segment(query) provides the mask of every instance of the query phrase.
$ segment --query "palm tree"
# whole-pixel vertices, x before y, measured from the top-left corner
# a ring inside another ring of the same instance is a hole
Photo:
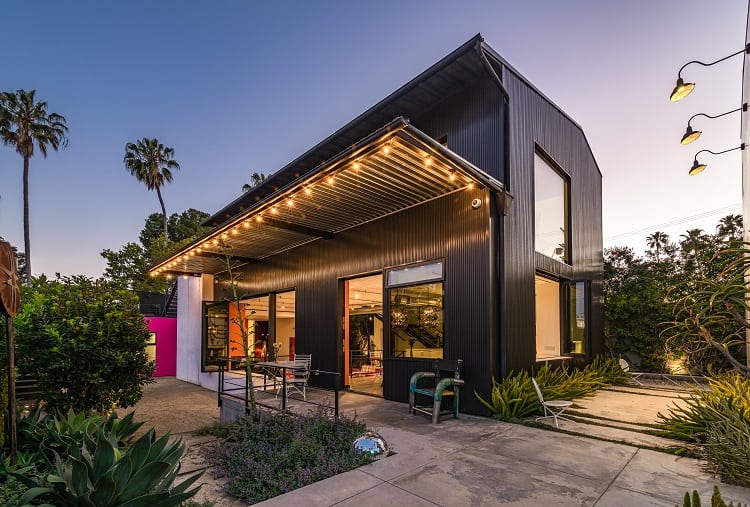
[[[24,232],[25,278],[28,284],[31,276],[30,223],[29,216],[29,168],[30,160],[34,153],[35,145],[46,159],[48,147],[56,151],[61,147],[67,146],[68,140],[65,134],[68,130],[65,118],[59,114],[47,112],[48,102],[41,101],[35,102],[35,91],[18,90],[14,93],[10,92],[0,92],[0,139],[4,144],[15,147],[17,153],[23,157],[23,180]]]
[[[660,261],[660,253],[665,250],[669,243],[669,237],[667,233],[656,231],[649,236],[648,235],[646,239],[648,247],[655,250],[655,254],[656,262],[659,263]]]
[[[735,240],[739,240],[743,238],[743,226],[742,215],[736,214],[726,216],[719,220],[717,227],[717,234],[721,239],[726,241]]]
[[[263,173],[253,172],[251,176],[251,182],[244,184],[242,188],[242,192],[244,193],[256,187],[262,183],[268,177]]]
[[[172,170],[179,170],[180,166],[174,159],[174,149],[163,145],[156,139],[143,138],[136,143],[127,143],[124,163],[129,172],[139,181],[145,184],[148,190],[156,190],[162,211],[163,219],[164,237],[167,238],[167,217],[166,210],[160,189],[164,184],[173,181]]]

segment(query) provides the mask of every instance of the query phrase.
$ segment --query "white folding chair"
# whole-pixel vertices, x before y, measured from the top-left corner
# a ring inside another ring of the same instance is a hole
[[[311,354],[295,354],[293,376],[287,379],[287,398],[294,392],[302,394],[304,400],[306,401],[306,390],[310,374],[311,358]]]
[[[556,427],[559,428],[558,420],[561,419],[574,423],[576,422],[561,415],[561,414],[572,405],[573,401],[553,400],[545,401],[540,388],[534,377],[532,377],[532,382],[538,397],[544,409],[544,416],[538,417],[534,420],[538,421],[549,418],[553,418]]]
[[[630,370],[630,366],[628,362],[624,359],[620,357],[619,363],[623,371],[630,373],[632,382],[638,385],[644,385],[639,381],[639,377],[643,374],[640,372],[634,372]]]

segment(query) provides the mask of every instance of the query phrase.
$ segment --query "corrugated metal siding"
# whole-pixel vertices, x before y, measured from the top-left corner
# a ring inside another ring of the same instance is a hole
[[[492,176],[502,182],[503,176],[502,158],[503,150],[503,138],[502,99],[497,87],[489,78],[485,78],[464,90],[446,99],[426,113],[412,119],[413,125],[437,139],[446,134],[449,148]]]
[[[290,288],[296,288],[296,350],[300,353],[313,353],[313,369],[341,371],[343,333],[340,294],[340,279],[393,266],[434,259],[445,258],[445,294],[444,307],[445,357],[452,359],[463,359],[468,392],[486,389],[492,373],[492,360],[487,351],[490,304],[488,209],[488,190],[475,189],[458,192],[344,232],[329,240],[320,240],[242,268],[241,289],[250,295]],[[408,375],[404,385],[400,374],[392,376],[385,374],[384,379],[386,393],[403,389],[408,392]],[[472,395],[462,398],[462,410],[473,413],[485,413]],[[219,275],[217,298],[227,297],[226,280]],[[478,197],[485,203],[478,211],[471,208],[471,200]]]
[[[534,90],[513,73],[506,70],[502,76],[510,96],[510,185],[508,189],[515,199],[506,220],[504,236],[505,254],[505,328],[508,338],[505,343],[504,372],[527,367],[535,361],[535,322],[534,275],[537,268],[573,279],[591,279],[591,324],[592,354],[603,352],[602,263],[602,229],[601,213],[602,205],[601,176],[581,130]],[[537,255],[534,250],[534,206],[533,161],[535,142],[561,168],[570,176],[570,213],[571,267],[551,265],[555,262],[544,258],[537,263]]]

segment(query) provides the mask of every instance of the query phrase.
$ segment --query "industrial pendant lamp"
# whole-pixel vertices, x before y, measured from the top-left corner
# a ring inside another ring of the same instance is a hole
[[[699,174],[705,170],[707,166],[706,164],[699,163],[698,159],[698,155],[704,152],[710,153],[714,155],[718,155],[737,150],[745,150],[745,144],[743,143],[736,147],[725,150],[718,152],[714,152],[710,150],[705,149],[700,151],[695,154],[693,164],[689,171],[689,175],[692,176]]]
[[[707,63],[699,61],[692,61],[688,62],[681,67],[678,72],[678,76],[675,87],[670,95],[670,101],[675,102],[680,100],[688,96],[692,92],[695,87],[695,83],[685,83],[681,76],[681,72],[689,65],[695,63],[706,67],[714,65],[734,56],[744,53],[750,53],[750,44],[747,44],[743,49],[713,62]]]
[[[697,113],[690,118],[688,122],[686,131],[680,141],[682,145],[687,145],[698,139],[702,133],[701,131],[692,129],[691,124],[693,119],[699,116],[708,117],[706,118],[715,119],[739,111],[747,111],[748,107],[748,103],[744,103],[741,107],[721,114],[712,116],[704,113]]]
[[[695,83],[685,83],[681,77],[678,77],[675,87],[670,95],[670,101],[675,102],[680,100],[686,97],[692,92],[695,87]]]

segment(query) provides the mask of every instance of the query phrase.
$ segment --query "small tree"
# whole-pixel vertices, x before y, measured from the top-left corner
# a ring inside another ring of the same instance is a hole
[[[137,297],[128,290],[110,287],[104,280],[93,280],[83,276],[63,277],[58,276],[55,280],[48,280],[44,277],[33,278],[15,322],[17,339],[18,372],[35,375],[48,411],[63,412],[72,409],[76,411],[106,411],[116,407],[126,407],[135,404],[142,396],[142,385],[152,381],[153,366],[144,349],[150,334],[139,311]]]
[[[231,247],[222,241],[220,244],[220,249],[223,255],[226,268],[226,272],[229,278],[229,285],[231,292],[231,297],[229,304],[233,305],[236,311],[236,316],[230,318],[230,322],[238,326],[240,331],[245,367],[246,384],[249,398],[251,414],[253,420],[258,420],[258,413],[252,376],[252,360],[255,355],[255,349],[254,330],[249,330],[244,315],[239,288],[239,276],[236,272],[239,263],[233,259],[231,253]]]
[[[745,330],[750,328],[750,323],[745,317],[749,307],[748,288],[745,277],[750,267],[750,258],[746,248],[732,247],[721,250],[715,255],[713,261],[717,263],[724,263],[729,259],[728,265],[716,275],[696,281],[694,290],[676,299],[674,310],[674,321],[665,332],[670,336],[670,340],[681,342],[696,349],[712,349],[719,352],[737,372],[750,379],[750,367],[739,361],[738,357],[744,358],[745,346]]]

